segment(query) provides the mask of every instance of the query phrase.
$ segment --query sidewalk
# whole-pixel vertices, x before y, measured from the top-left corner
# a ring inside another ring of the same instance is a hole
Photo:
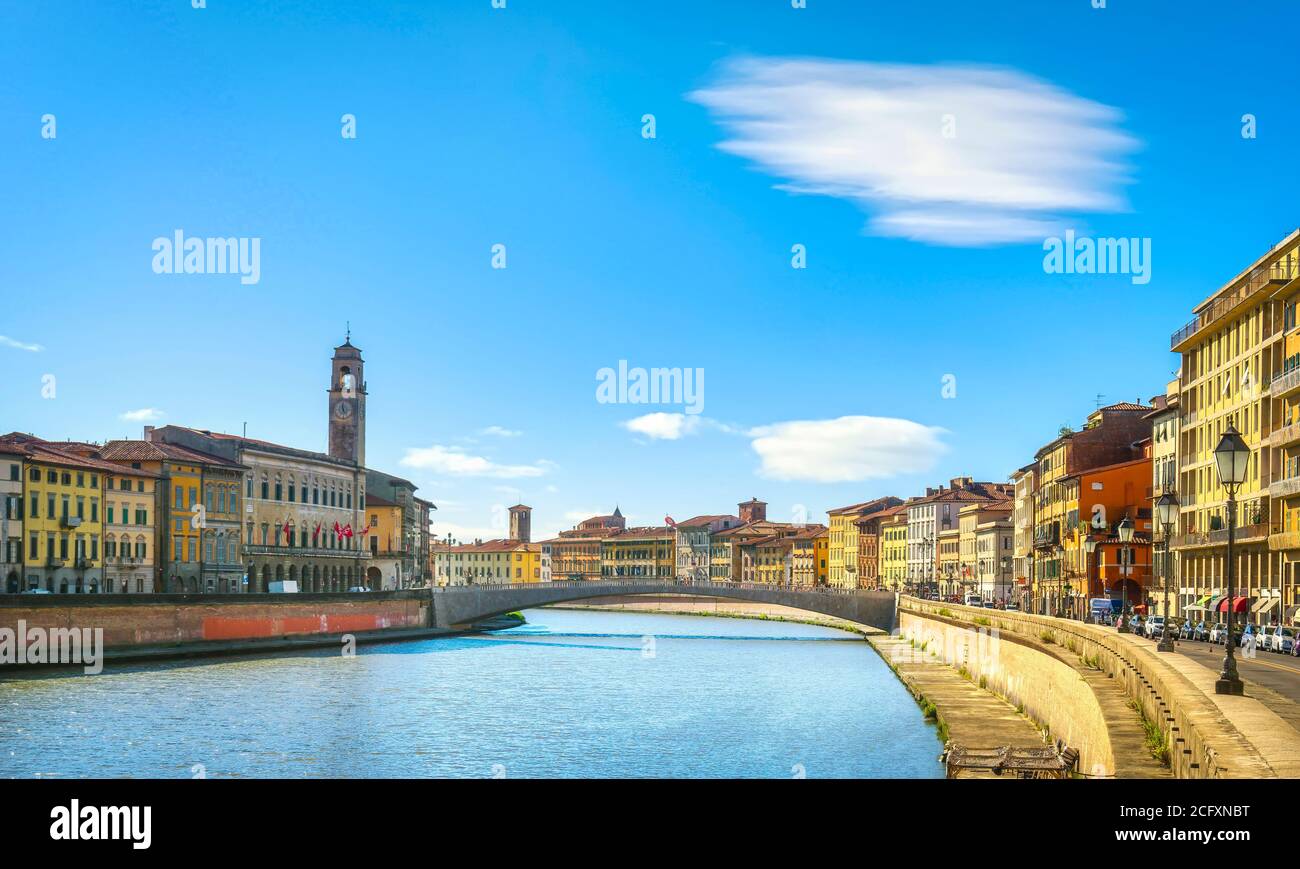
[[[900,637],[880,634],[867,638],[917,699],[934,705],[941,728],[946,728],[948,740],[972,748],[994,748],[1004,746],[1019,748],[1042,748],[1044,744],[1042,734],[1029,719],[999,697],[979,687],[937,657],[929,657],[913,649],[908,641]]]
[[[1219,672],[1176,652],[1159,654],[1159,660],[1179,673],[1204,695],[1231,728],[1235,730],[1257,752],[1274,775],[1284,778],[1300,778],[1300,731],[1270,708],[1259,696],[1253,696],[1248,681],[1247,696],[1218,695],[1214,687]],[[1116,637],[1131,645],[1154,652],[1156,642],[1133,635],[1116,633]]]

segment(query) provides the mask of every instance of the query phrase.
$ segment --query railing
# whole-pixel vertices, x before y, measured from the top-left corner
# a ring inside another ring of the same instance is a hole
[[[1268,490],[1269,496],[1273,498],[1282,498],[1291,496],[1300,493],[1300,476],[1292,476],[1275,481],[1269,485]]]
[[[301,556],[315,557],[360,558],[368,559],[372,556],[368,549],[332,549],[316,547],[302,547],[255,545],[245,545],[244,550],[246,555]]]
[[[1204,532],[1195,532],[1174,537],[1173,544],[1174,548],[1181,547],[1215,545],[1227,542],[1227,528]],[[1235,533],[1234,540],[1240,542],[1267,537],[1270,531],[1270,526],[1265,523],[1255,523],[1238,527]]]
[[[1251,271],[1240,285],[1216,298],[1205,310],[1181,329],[1172,334],[1170,346],[1172,350],[1202,329],[1211,324],[1240,304],[1271,283],[1284,283],[1300,276],[1300,262],[1278,262],[1268,266],[1261,266]]]
[[[1275,375],[1271,382],[1270,393],[1273,397],[1280,397],[1290,392],[1300,386],[1300,367],[1295,367]]]
[[[614,586],[641,586],[649,584],[683,587],[693,589],[742,590],[776,590],[797,591],[822,594],[858,594],[861,590],[855,588],[827,586],[809,586],[778,583],[695,581],[689,580],[646,577],[638,581],[610,579],[575,581],[568,580],[545,582],[479,583],[435,586],[430,590],[437,593],[468,591],[480,591],[486,588],[496,589],[559,588],[584,588]]]
[[[1298,422],[1276,429],[1267,436],[1267,445],[1276,447],[1284,445],[1300,439],[1300,422]]]

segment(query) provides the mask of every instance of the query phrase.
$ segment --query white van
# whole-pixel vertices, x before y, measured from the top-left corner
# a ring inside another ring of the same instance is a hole
[[[977,594],[967,594],[965,598],[965,606],[982,607],[983,605],[982,597]]]

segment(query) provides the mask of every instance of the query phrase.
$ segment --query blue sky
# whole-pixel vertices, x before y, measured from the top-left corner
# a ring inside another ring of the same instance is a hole
[[[581,2],[322,2],[139,1],[0,4],[0,189],[4,189],[0,363],[6,372],[2,427],[82,440],[139,435],[141,410],[168,421],[324,449],[328,355],[349,320],[370,381],[368,464],[411,477],[441,507],[435,527],[465,536],[496,534],[494,506],[525,500],[544,534],[617,504],[637,523],[725,510],[756,494],[779,520],[889,493],[906,495],[956,474],[1003,479],[1064,423],[1078,424],[1096,402],[1150,398],[1176,367],[1166,341],[1198,302],[1294,228],[1295,66],[1270,40],[1298,24],[1292,3],[1181,3],[1176,17],[1126,0],[915,4],[775,0],[686,4]],[[596,402],[596,371],[619,364],[705,369],[702,421],[643,416],[682,408]],[[1151,279],[1044,273],[1042,237],[1067,226],[1082,234],[1151,239]],[[189,235],[261,238],[261,278],[252,286],[231,275],[154,274],[152,241],[180,229]],[[947,142],[929,139],[950,112],[957,132]],[[507,269],[491,268],[492,245],[506,244]],[[806,245],[807,268],[791,268],[791,245]],[[357,138],[339,135],[345,113],[356,115]],[[1257,116],[1257,138],[1241,137],[1245,113]],[[57,138],[42,138],[42,115],[55,115]],[[56,397],[42,398],[43,375],[56,375]],[[644,114],[655,115],[656,138],[642,137]],[[956,398],[942,397],[944,375],[955,377]]]

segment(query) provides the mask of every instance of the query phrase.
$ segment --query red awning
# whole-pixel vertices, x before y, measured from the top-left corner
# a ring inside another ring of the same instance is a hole
[[[1244,613],[1249,611],[1249,604],[1250,598],[1246,597],[1235,597],[1233,600],[1232,613]],[[1226,612],[1228,602],[1226,598],[1219,602],[1217,609],[1218,612]]]
[[[1141,614],[1145,615],[1147,612],[1147,604],[1139,604],[1132,607],[1133,612],[1136,614]]]

